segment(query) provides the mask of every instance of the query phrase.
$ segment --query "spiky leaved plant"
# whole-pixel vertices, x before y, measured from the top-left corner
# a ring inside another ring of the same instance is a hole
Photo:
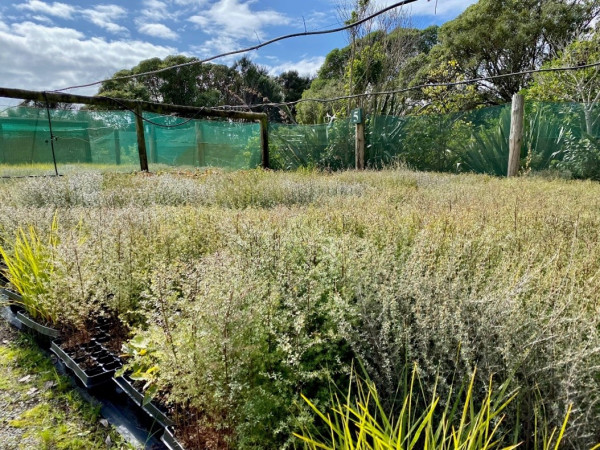
[[[58,219],[56,214],[52,221],[48,238],[46,242],[42,240],[33,226],[18,228],[12,252],[8,251],[5,247],[0,246],[0,253],[6,265],[5,274],[9,281],[22,296],[21,304],[29,315],[34,319],[40,319],[54,324],[57,319],[56,312],[52,306],[44,301],[44,296],[48,290],[48,283],[54,271],[54,265],[55,259],[54,250],[58,244],[57,230],[58,226]]]

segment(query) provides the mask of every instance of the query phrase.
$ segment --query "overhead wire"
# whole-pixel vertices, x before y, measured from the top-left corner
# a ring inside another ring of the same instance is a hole
[[[330,34],[339,32],[354,28],[368,21],[393,9],[418,1],[419,0],[402,0],[375,12],[361,19],[340,27],[326,30],[308,31],[283,35],[247,48],[226,52],[201,60],[196,60],[159,69],[145,72],[96,81],[84,84],[71,86],[51,91],[58,92],[95,86],[110,81],[122,81],[165,72],[171,70],[192,65],[203,64],[223,57],[250,52],[283,40],[297,37]]]
[[[391,90],[359,93],[327,98],[308,98],[285,102],[270,102],[245,105],[224,105],[216,107],[214,109],[225,108],[253,108],[269,106],[273,107],[290,106],[305,102],[312,102],[325,103],[371,96],[398,94],[426,88],[437,87],[450,87],[487,81],[515,76],[548,72],[556,72],[581,70],[600,66],[600,60],[589,64],[554,68],[541,68],[503,74],[480,77],[452,82],[436,83],[429,83]]]
[[[579,70],[600,66],[600,61],[584,65],[554,68],[542,68],[456,81],[441,83],[428,83],[397,89],[362,93],[326,98],[305,98],[294,101],[284,102],[267,102],[243,105],[221,105],[210,109],[229,109],[234,110],[264,107],[277,107],[292,106],[306,102],[328,103],[338,101],[371,96],[399,94],[421,89],[435,87],[449,87],[488,81],[515,76],[546,72],[553,72]],[[418,1],[419,0],[402,0],[375,12],[361,19],[346,25],[331,29],[312,31],[308,31],[280,36],[247,48],[223,53],[201,60],[196,60],[155,70],[97,81],[85,84],[67,87],[47,92],[59,92],[93,86],[110,81],[118,81],[137,78],[161,73],[178,68],[205,63],[224,57],[256,50],[282,40],[296,37],[329,34],[347,30],[358,26],[390,10]],[[201,109],[190,118],[179,123],[171,125],[165,125],[144,117],[115,97],[99,96],[110,100],[139,117],[146,122],[162,128],[174,128],[182,126],[194,120],[201,113]]]

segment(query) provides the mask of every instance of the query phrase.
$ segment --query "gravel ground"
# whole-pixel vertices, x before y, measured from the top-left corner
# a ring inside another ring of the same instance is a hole
[[[20,395],[17,396],[11,389],[7,389],[9,382],[14,380],[19,375],[15,367],[0,365],[0,448],[5,449],[17,449],[19,446],[24,447],[35,448],[36,442],[31,438],[24,437],[27,429],[10,426],[10,422],[20,417],[27,411],[34,407],[41,402],[40,397],[33,392],[24,398]],[[15,341],[18,332],[0,318],[0,348],[6,348]],[[23,382],[24,387],[28,392],[34,388],[33,383],[35,379],[30,379]]]
[[[50,362],[50,357],[40,352],[36,345],[31,345],[18,336],[21,334],[0,317],[0,450],[45,449],[121,449],[134,448],[123,439],[106,420],[102,419],[98,414],[99,409],[94,410],[77,389],[65,378],[61,376]]]

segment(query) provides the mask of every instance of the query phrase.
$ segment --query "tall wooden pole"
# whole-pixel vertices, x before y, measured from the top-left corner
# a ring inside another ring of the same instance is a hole
[[[360,123],[356,123],[355,142],[355,164],[356,170],[364,170],[365,166],[365,138],[364,133],[365,127],[364,122]]]
[[[268,119],[266,113],[260,120],[261,145],[261,162],[262,168],[267,169],[270,167],[269,156],[269,147],[268,124]]]
[[[140,167],[141,171],[147,172],[149,171],[147,153],[146,144],[144,134],[144,125],[142,116],[143,112],[142,105],[138,104],[135,109],[136,114],[135,115],[136,127],[138,150],[140,163]]]
[[[509,143],[509,158],[507,174],[508,177],[516,176],[519,173],[521,149],[523,138],[524,116],[524,96],[515,93],[512,99],[511,124]]]

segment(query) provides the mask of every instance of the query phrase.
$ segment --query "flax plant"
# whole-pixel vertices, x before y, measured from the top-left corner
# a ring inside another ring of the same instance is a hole
[[[54,271],[55,256],[54,251],[58,243],[58,220],[56,214],[52,221],[47,242],[42,241],[35,228],[31,225],[25,229],[21,227],[17,230],[15,242],[11,253],[6,247],[0,246],[0,253],[6,264],[5,274],[10,282],[22,297],[20,303],[33,319],[39,319],[53,324],[58,320],[55,308],[44,300],[48,290],[48,285]]]
[[[504,382],[497,390],[493,390],[491,378],[483,399],[479,401],[475,393],[475,371],[471,377],[466,388],[461,388],[454,400],[451,393],[444,402],[436,393],[429,399],[422,389],[415,364],[410,378],[406,377],[400,391],[403,398],[398,412],[385,410],[375,384],[367,378],[356,377],[356,393],[350,386],[345,396],[340,398],[337,393],[332,393],[329,411],[323,411],[304,395],[301,396],[325,426],[325,431],[317,435],[306,428],[300,433],[293,434],[302,442],[305,449],[316,450],[405,450],[420,449],[443,450],[490,450],[494,449],[511,450],[520,447],[520,443],[507,443],[511,438],[502,432],[500,426],[503,421],[506,408],[518,396],[517,392],[509,392],[510,381]],[[544,450],[558,449],[563,438],[571,410],[570,406],[561,428],[554,428],[540,443],[536,442],[535,449]]]

